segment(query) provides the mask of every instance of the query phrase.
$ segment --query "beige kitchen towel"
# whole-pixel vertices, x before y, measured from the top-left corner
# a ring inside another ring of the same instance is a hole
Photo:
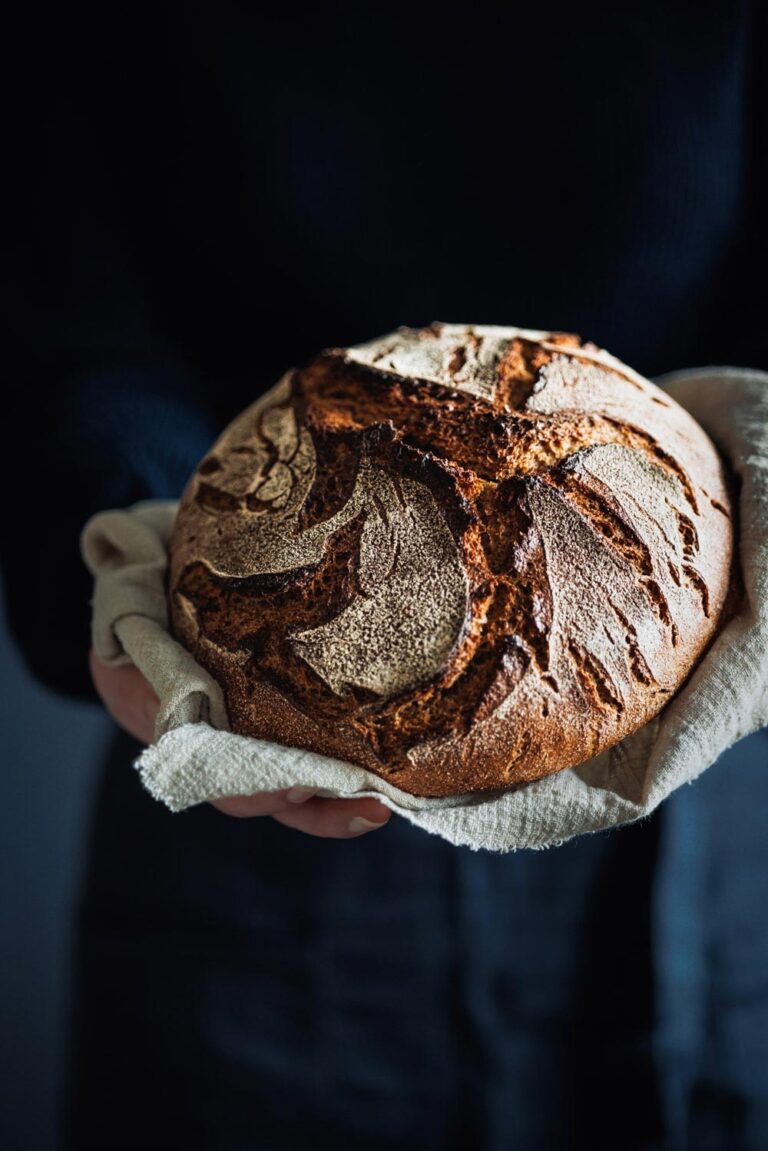
[[[457,845],[500,852],[558,845],[575,836],[640,819],[650,813],[671,791],[695,779],[730,745],[768,722],[768,373],[715,367],[671,374],[656,381],[694,415],[717,444],[740,480],[738,546],[746,595],[740,611],[719,634],[685,686],[653,721],[608,751],[567,771],[504,791],[443,798],[416,798],[357,765],[231,733],[220,687],[169,634],[165,584],[167,545],[177,503],[147,500],[128,509],[100,512],[84,526],[81,543],[84,560],[95,578],[93,605],[93,645],[102,662],[114,666],[134,663],[153,686],[161,702],[154,743],[135,761],[143,786],[175,812],[214,798],[298,786],[312,787],[328,797],[376,797],[398,816]]]

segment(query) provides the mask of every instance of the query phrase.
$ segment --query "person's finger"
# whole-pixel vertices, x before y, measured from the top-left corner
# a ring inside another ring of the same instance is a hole
[[[89,654],[89,664],[94,685],[106,709],[119,725],[141,742],[148,744],[154,742],[155,721],[159,705],[158,696],[136,666],[109,667],[100,661],[92,649]]]
[[[325,799],[320,797],[306,798],[312,795],[311,789],[284,789],[284,790],[223,798],[209,801],[212,805],[225,814],[239,818],[272,816],[286,826],[322,837],[352,838],[384,825],[392,814],[384,805],[369,797],[358,800]],[[154,739],[154,725],[159,703],[157,695],[137,668],[132,665],[115,668],[107,667],[91,650],[89,660],[93,682],[108,712],[127,731],[142,742],[151,743]],[[292,800],[287,797],[292,792]]]
[[[261,792],[249,795],[228,796],[207,801],[213,806],[223,813],[236,818],[247,818],[273,815],[278,812],[295,809],[295,805],[286,798],[286,789],[275,791]]]
[[[225,814],[238,818],[246,818],[295,812],[300,804],[304,808],[308,800],[315,798],[330,798],[332,803],[356,805],[350,816],[359,813],[372,819],[383,818],[388,809],[377,801],[370,798],[341,800],[333,797],[318,796],[317,791],[311,788],[293,787],[294,788],[223,797],[207,801]]]
[[[378,801],[372,798],[358,799],[341,799],[316,797],[300,805],[294,805],[293,809],[274,813],[273,818],[283,825],[315,836],[335,838],[354,838],[385,825],[391,817],[391,811]]]
[[[349,838],[387,823],[391,813],[384,805],[369,797],[363,799],[311,798],[316,794],[310,789],[295,788],[247,795],[225,797],[209,801],[210,804],[226,815],[238,818],[248,818],[270,815],[286,826],[325,837]],[[349,826],[355,817],[373,823],[374,828],[362,825]],[[287,798],[293,794],[293,801]],[[297,792],[306,794],[296,796]]]

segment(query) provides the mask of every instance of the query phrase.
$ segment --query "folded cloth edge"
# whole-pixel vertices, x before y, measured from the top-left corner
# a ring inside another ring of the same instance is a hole
[[[144,671],[163,702],[156,729],[156,740],[135,763],[145,788],[174,812],[222,795],[243,794],[243,761],[251,759],[270,786],[250,787],[251,792],[295,785],[315,786],[321,795],[372,795],[425,830],[471,848],[504,851],[555,846],[577,835],[643,819],[674,789],[698,776],[713,760],[699,767],[701,748],[696,748],[695,723],[678,714],[674,740],[656,719],[607,752],[571,769],[506,791],[427,799],[406,794],[363,768],[296,749],[238,736],[229,731],[221,688],[169,634],[164,584],[168,537],[178,501],[145,500],[129,509],[98,512],[85,526],[80,540],[84,559],[95,578],[93,640],[98,655],[113,666],[134,662]],[[723,387],[725,380],[758,385],[761,411],[768,393],[768,374],[752,370],[710,367],[669,373],[656,381],[683,398],[687,385]],[[182,661],[191,686],[181,691],[172,679],[147,664],[147,652],[161,642],[175,645],[174,660]],[[749,720],[733,725],[715,756],[764,721],[765,700],[756,702]],[[142,596],[140,612],[125,595],[125,578],[137,580]],[[717,443],[719,431],[696,402],[694,415]],[[740,434],[732,429],[725,437],[726,454],[731,455]],[[699,670],[665,709],[665,714],[693,685]],[[716,409],[733,399],[716,394],[709,402]],[[686,746],[697,762],[686,763]],[[249,753],[243,757],[239,741],[245,741]],[[748,460],[765,466],[764,457]],[[759,625],[765,630],[764,607]]]

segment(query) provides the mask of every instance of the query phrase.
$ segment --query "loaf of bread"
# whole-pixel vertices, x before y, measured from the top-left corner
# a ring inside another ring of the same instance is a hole
[[[686,679],[718,627],[730,579],[733,527],[726,475],[714,446],[696,422],[660,389],[603,350],[572,335],[494,326],[435,322],[422,329],[405,327],[355,347],[325,349],[300,368],[293,368],[225,430],[189,481],[181,500],[171,540],[169,589],[172,631],[222,686],[232,731],[355,762],[415,796],[439,796],[508,788],[581,763],[626,736],[656,715]]]

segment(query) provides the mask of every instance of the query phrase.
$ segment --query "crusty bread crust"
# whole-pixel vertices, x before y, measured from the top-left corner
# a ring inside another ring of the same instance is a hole
[[[436,322],[423,329],[403,328],[360,346],[325,350],[281,380],[228,427],[193,474],[182,497],[171,541],[170,602],[173,633],[222,684],[232,730],[356,762],[414,795],[438,796],[509,787],[576,765],[617,742],[656,715],[686,678],[718,628],[729,581],[733,546],[731,508],[722,462],[701,427],[661,390],[607,353],[568,334]]]

